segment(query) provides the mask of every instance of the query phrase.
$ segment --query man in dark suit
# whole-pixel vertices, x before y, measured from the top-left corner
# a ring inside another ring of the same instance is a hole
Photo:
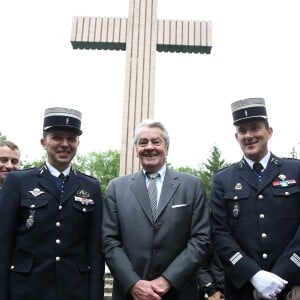
[[[214,176],[211,198],[212,220],[212,229],[214,246],[222,260],[225,271],[225,300],[248,299],[285,299],[284,295],[292,286],[300,284],[300,190],[299,182],[300,178],[300,160],[278,158],[268,150],[268,142],[272,136],[273,131],[268,122],[264,98],[251,98],[234,102],[232,106],[233,119],[236,130],[235,136],[244,154],[242,160],[221,171]]]
[[[169,146],[169,138],[168,133],[162,123],[152,120],[144,120],[136,130],[134,141],[137,154],[143,168],[140,172],[116,178],[109,183],[104,203],[103,228],[103,245],[107,263],[114,277],[113,300],[129,299],[140,300],[148,299],[157,300],[163,299],[176,300],[189,300],[198,298],[196,273],[200,265],[205,262],[209,248],[209,219],[208,204],[205,199],[204,186],[200,179],[194,176],[173,171],[166,167],[166,162]],[[152,183],[154,183],[155,197],[153,197]],[[151,179],[153,174],[159,175],[155,179]],[[150,203],[151,199],[156,203]]]
[[[101,235],[102,203],[100,186],[97,180],[73,169],[71,162],[76,153],[79,143],[81,119],[81,113],[72,109],[55,107],[46,110],[44,119],[43,136],[41,143],[47,154],[47,161],[41,167],[9,173],[1,190],[0,201],[0,251],[1,255],[0,264],[0,300],[7,300],[99,300],[103,299],[103,281],[104,265],[101,252]]]

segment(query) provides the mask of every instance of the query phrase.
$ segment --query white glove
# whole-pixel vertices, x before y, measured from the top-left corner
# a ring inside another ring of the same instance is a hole
[[[267,299],[265,298],[260,294],[258,293],[256,289],[254,289],[253,292],[253,299],[256,300]],[[273,297],[270,298],[273,300],[277,300],[277,296]]]
[[[265,270],[261,270],[251,277],[250,281],[257,291],[257,296],[263,299],[276,299],[276,295],[280,293],[288,282],[280,277],[270,272],[264,271]]]

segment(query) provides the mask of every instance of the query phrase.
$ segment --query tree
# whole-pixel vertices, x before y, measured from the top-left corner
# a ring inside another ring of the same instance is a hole
[[[200,169],[199,173],[199,177],[203,180],[208,198],[209,198],[211,192],[213,175],[219,171],[221,169],[231,164],[225,162],[225,160],[221,159],[221,153],[220,149],[216,146],[214,144],[211,151],[210,150],[211,155],[209,159],[207,161],[209,162],[203,164]]]
[[[7,138],[4,134],[3,136],[0,130],[0,141],[8,140],[7,139]]]
[[[76,169],[92,176],[96,178],[100,181],[101,186],[103,195],[105,194],[106,188],[109,181],[115,177],[119,176],[120,162],[120,155],[119,151],[115,150],[109,150],[106,152],[91,152],[86,155],[77,155],[74,160],[72,164]]]

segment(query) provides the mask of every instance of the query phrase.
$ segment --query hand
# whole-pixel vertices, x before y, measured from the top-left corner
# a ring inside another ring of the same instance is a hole
[[[133,285],[130,292],[134,300],[160,300],[162,299],[160,295],[156,292],[153,290],[151,281],[141,280],[139,280]]]
[[[267,299],[265,298],[261,295],[258,293],[256,289],[254,289],[253,294],[253,298],[254,300]],[[275,296],[270,299],[274,300],[277,300],[277,296]]]
[[[208,300],[219,300],[224,299],[224,294],[222,292],[218,291],[217,290],[214,294],[208,297]]]
[[[171,288],[172,287],[168,280],[162,276],[159,277],[151,281],[153,290],[161,296],[165,295]]]
[[[259,270],[250,280],[250,281],[255,288],[256,290],[256,296],[260,299],[267,299],[272,300],[277,299],[276,295],[280,293],[288,282],[280,277],[270,272],[265,271],[263,270]]]

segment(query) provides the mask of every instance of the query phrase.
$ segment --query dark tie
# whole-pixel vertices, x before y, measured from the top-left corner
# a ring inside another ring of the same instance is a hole
[[[253,168],[258,174],[262,174],[261,173],[263,169],[263,167],[261,163],[257,162],[255,162],[253,166]]]
[[[149,180],[148,187],[148,194],[150,199],[150,203],[152,211],[153,218],[155,221],[156,217],[157,201],[157,193],[156,178],[160,175],[157,173],[146,173],[147,176]]]
[[[262,170],[264,169],[261,163],[257,162],[256,161],[253,165],[253,169],[256,173],[259,181],[261,181],[262,177]]]
[[[63,188],[64,182],[66,178],[64,174],[62,173],[57,177],[56,182],[56,184],[59,190],[61,191]]]

